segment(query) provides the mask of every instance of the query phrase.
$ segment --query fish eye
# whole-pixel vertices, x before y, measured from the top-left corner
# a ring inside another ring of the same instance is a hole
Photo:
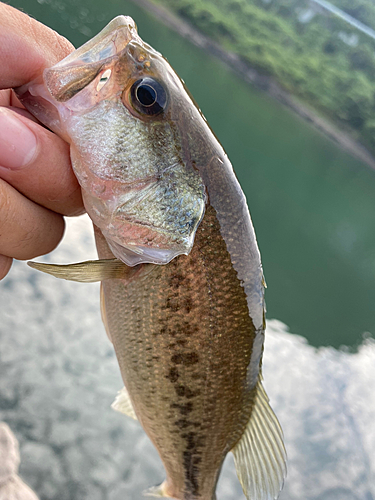
[[[167,105],[167,95],[163,86],[157,81],[150,77],[146,77],[138,80],[133,84],[130,90],[131,103],[135,110],[142,114],[153,116],[157,115],[164,111]]]

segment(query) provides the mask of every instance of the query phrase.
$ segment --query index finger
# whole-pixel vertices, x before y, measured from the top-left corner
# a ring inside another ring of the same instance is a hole
[[[15,114],[4,108],[0,108],[0,123],[2,131],[0,138],[0,177],[29,199],[53,211],[66,215],[73,215],[84,212],[80,189],[71,167],[68,144],[54,134],[22,115]],[[0,88],[5,89],[9,87],[22,85],[40,76],[45,67],[53,65],[71,52],[73,47],[68,41],[46,26],[7,5],[0,3],[0,62],[2,69],[0,77]]]
[[[44,68],[54,65],[70,53],[74,48],[70,42],[49,28],[16,9],[0,2],[0,40],[2,67],[0,86],[1,90],[20,86],[34,79],[41,74]]]

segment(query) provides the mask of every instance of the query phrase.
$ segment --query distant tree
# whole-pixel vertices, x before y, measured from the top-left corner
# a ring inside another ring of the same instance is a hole
[[[357,46],[351,46],[340,33],[354,32],[342,19],[327,12],[318,13],[308,22],[301,22],[299,16],[310,5],[304,0],[153,0],[166,6],[195,25],[200,30],[236,54],[246,63],[264,74],[273,76],[286,90],[297,95],[338,123],[351,127],[356,136],[375,151],[375,41],[359,32],[359,42]],[[375,0],[335,0],[335,5],[362,22],[375,29]]]

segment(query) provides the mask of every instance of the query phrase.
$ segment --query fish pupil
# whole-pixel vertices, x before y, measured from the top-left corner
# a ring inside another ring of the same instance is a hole
[[[131,103],[135,110],[144,115],[154,116],[159,114],[166,109],[167,101],[167,94],[162,84],[150,77],[147,77],[136,81],[132,86],[130,93]]]
[[[148,85],[145,85],[141,84],[137,89],[136,94],[139,101],[142,105],[146,106],[150,106],[156,102],[157,98],[157,94],[155,90],[155,89]]]

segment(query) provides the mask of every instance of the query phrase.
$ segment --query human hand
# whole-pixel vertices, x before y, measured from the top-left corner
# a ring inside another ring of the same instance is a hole
[[[36,78],[45,68],[53,65],[70,53],[74,48],[67,40],[52,30],[10,6],[0,3],[0,62],[2,70],[0,76],[0,280],[8,273],[13,259],[30,259],[52,251],[62,238],[64,230],[64,221],[62,215],[77,215],[84,212],[80,188],[71,168],[68,144],[38,123],[23,107],[11,89],[22,85]]]

